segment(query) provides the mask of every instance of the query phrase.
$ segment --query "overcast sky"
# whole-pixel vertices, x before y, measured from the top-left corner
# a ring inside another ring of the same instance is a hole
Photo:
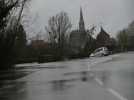
[[[78,28],[79,16],[80,6],[81,6],[83,10],[83,14],[86,28],[89,28],[91,24],[92,25],[102,25],[106,31],[110,33],[113,36],[120,30],[125,27],[133,20],[134,20],[134,10],[133,12],[134,6],[134,0],[32,0],[30,10],[30,14],[37,17],[38,15],[38,19],[33,23],[35,27],[39,27],[38,28],[34,28],[34,31],[36,31],[40,29],[43,29],[47,24],[49,17],[54,15],[60,12],[60,11],[64,11],[67,12],[70,18],[73,25],[73,28]]]

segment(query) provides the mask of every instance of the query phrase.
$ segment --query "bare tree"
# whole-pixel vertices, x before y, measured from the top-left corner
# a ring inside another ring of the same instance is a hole
[[[128,26],[127,28],[121,30],[120,33],[117,34],[119,34],[117,38],[121,41],[118,42],[122,45],[122,49],[124,46],[125,45],[127,44],[127,49],[130,50],[134,50],[134,21],[132,21]],[[127,43],[124,43],[125,42]],[[126,48],[126,47],[125,46],[125,48]]]
[[[20,10],[18,16],[18,20],[17,23],[18,21],[17,25],[18,24],[22,17],[22,13],[26,4],[27,3],[31,1],[32,0],[20,0],[20,5],[19,3]]]
[[[14,46],[17,38],[16,38],[18,33],[20,32],[15,30],[16,28],[16,26],[17,26],[19,30],[19,28],[16,23],[14,26],[15,28],[11,29],[8,29],[7,27],[10,19],[13,13],[11,13],[15,11],[20,8],[18,7],[21,7],[21,9],[25,7],[23,6],[18,6],[20,5],[25,1],[23,0],[0,0],[0,46],[1,44],[0,48],[1,52],[0,51],[0,56],[2,59],[0,61],[0,69],[2,68],[6,68],[10,66],[14,63],[15,54],[15,50]],[[21,16],[22,13],[20,13],[24,10],[21,10],[18,16]],[[17,23],[19,23],[19,19],[18,17]]]
[[[96,26],[92,25],[94,26],[90,26],[92,27],[88,30],[87,31],[88,35],[93,36],[96,30]]]
[[[66,37],[66,35],[69,31],[69,29],[70,29],[72,25],[67,14],[68,13],[62,12],[59,13],[55,16],[53,16],[49,19],[48,24],[48,26],[46,28],[47,33],[49,34],[50,42],[52,43],[56,43],[60,45],[63,43]]]

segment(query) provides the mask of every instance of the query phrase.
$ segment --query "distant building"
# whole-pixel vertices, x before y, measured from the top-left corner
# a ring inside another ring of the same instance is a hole
[[[49,48],[49,43],[44,41],[45,40],[32,40],[31,42],[31,46],[36,49],[45,48]]]
[[[82,8],[80,8],[80,16],[79,25],[79,29],[78,30],[74,30],[71,32],[69,42],[71,49],[73,53],[78,54],[84,49],[87,41],[87,33],[85,29],[85,25],[82,11]]]
[[[97,47],[101,47],[104,46],[109,47],[111,44],[111,39],[109,34],[101,27],[100,33],[98,34],[96,38],[97,46]]]

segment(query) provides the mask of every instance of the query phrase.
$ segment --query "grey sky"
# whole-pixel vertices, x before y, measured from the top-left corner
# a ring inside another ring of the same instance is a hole
[[[50,16],[52,16],[61,11],[64,11],[68,13],[72,22],[73,26],[73,28],[77,28],[78,27],[79,15],[80,6],[81,6],[83,10],[83,14],[86,26],[86,28],[89,28],[91,24],[92,25],[102,25],[105,29],[108,32],[113,36],[115,36],[116,32],[127,26],[133,19],[134,21],[134,10],[133,12],[134,6],[134,0],[33,0],[31,5],[31,9],[30,11],[32,15],[37,14],[38,14],[38,19],[35,21],[34,25],[38,27],[37,29],[35,27],[34,29],[36,32],[39,28],[40,29],[44,28],[47,24],[47,22]]]

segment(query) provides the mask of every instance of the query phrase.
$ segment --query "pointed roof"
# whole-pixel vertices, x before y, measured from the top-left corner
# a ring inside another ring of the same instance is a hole
[[[82,8],[80,6],[80,14],[79,27],[80,32],[81,31],[85,31],[85,25],[83,15]]]
[[[102,26],[100,32],[97,36],[96,39],[99,46],[104,46],[108,45],[110,40],[110,36],[103,28]]]
[[[82,7],[80,7],[80,21],[83,21],[84,22],[83,16]]]
[[[101,29],[99,34],[103,34],[109,36],[109,34],[104,30],[102,26],[101,25]]]

